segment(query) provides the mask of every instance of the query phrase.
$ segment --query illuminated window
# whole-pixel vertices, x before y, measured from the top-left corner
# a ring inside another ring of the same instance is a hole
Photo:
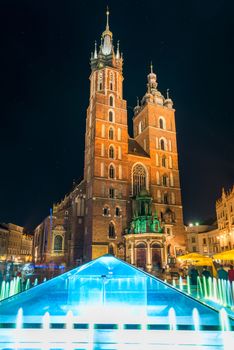
[[[113,179],[115,178],[115,169],[113,165],[110,165],[109,170],[109,177]]]
[[[113,90],[113,74],[111,71],[110,76],[110,90]]]
[[[105,216],[109,216],[109,207],[107,206],[106,205],[103,209],[103,215]]]
[[[109,121],[112,122],[114,121],[113,111],[109,111]]]
[[[114,139],[114,132],[113,128],[110,128],[109,131],[109,139],[112,140]]]
[[[114,105],[114,97],[111,95],[109,98],[109,105],[113,107]]]
[[[103,72],[99,72],[98,77],[98,89],[99,91],[103,89]]]
[[[164,204],[168,204],[168,194],[166,193],[164,193],[163,198],[163,202]]]
[[[140,164],[136,164],[133,169],[132,179],[132,183],[133,195],[137,195],[142,189],[146,189],[147,187],[146,179],[147,177],[146,171],[144,167]]]
[[[160,142],[160,146],[161,150],[165,150],[165,143],[164,139],[161,139]]]
[[[115,152],[114,151],[114,147],[112,146],[110,146],[109,151],[109,158],[114,159]]]
[[[115,212],[115,214],[118,218],[120,216],[121,212],[119,207],[116,207]]]
[[[159,128],[164,129],[166,129],[166,123],[164,118],[162,117],[160,117],[159,120]]]
[[[54,251],[62,251],[62,247],[63,239],[61,235],[56,235],[54,239]]]
[[[113,223],[111,222],[109,225],[109,229],[108,234],[109,232],[109,238],[113,238],[111,239],[115,238],[115,227]]]
[[[114,198],[115,196],[115,189],[111,188],[109,190],[109,196],[110,198]]]

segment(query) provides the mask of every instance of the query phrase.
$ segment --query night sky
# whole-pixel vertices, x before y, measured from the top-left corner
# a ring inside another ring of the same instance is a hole
[[[119,39],[124,58],[124,97],[128,102],[129,132],[131,136],[133,109],[136,103],[136,96],[142,97],[146,90],[146,80],[151,59],[158,77],[159,89],[164,95],[168,87],[176,112],[177,137],[185,223],[204,220],[215,215],[215,200],[220,197],[222,187],[231,188],[234,182],[234,102],[233,96],[234,66],[233,48],[234,44],[234,0],[152,1],[116,1],[40,0],[22,1],[0,0],[0,23],[1,47],[0,51],[1,83],[0,114],[1,118],[0,145],[0,222],[12,222],[32,229],[47,215],[52,204],[60,200],[72,187],[73,179],[82,180],[86,109],[88,105],[89,94],[90,54],[105,27],[105,13],[107,3],[110,9],[110,28],[113,33],[115,43]]]

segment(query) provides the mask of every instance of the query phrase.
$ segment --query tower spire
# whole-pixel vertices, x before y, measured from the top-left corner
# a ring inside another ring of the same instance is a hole
[[[107,16],[106,21],[106,30],[109,30],[109,16],[110,12],[109,14],[109,9],[107,5],[106,16]]]
[[[153,73],[153,65],[151,60],[150,67],[150,72]]]

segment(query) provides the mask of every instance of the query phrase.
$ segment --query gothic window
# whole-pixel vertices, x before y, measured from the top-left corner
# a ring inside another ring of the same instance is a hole
[[[160,146],[161,150],[165,150],[165,143],[164,139],[161,139],[160,142]]]
[[[114,159],[115,154],[114,149],[114,147],[112,146],[110,146],[109,151],[109,158]]]
[[[109,104],[112,108],[114,105],[114,97],[111,95],[109,98]]]
[[[169,194],[165,193],[164,192],[163,199],[164,204],[168,204],[168,195]]]
[[[109,177],[113,179],[115,178],[115,169],[113,165],[110,165],[109,170]]]
[[[147,188],[147,174],[145,168],[140,164],[136,164],[133,169],[132,176],[132,189],[133,195],[138,195],[141,190]]]
[[[166,158],[164,155],[162,158],[162,167],[166,167]]]
[[[113,74],[111,71],[110,76],[110,90],[113,90]]]
[[[162,180],[162,184],[163,186],[167,186],[167,176],[165,175],[163,175]]]
[[[109,207],[107,206],[106,205],[103,209],[103,215],[105,216],[109,216]]]
[[[62,251],[62,247],[63,239],[61,235],[56,235],[54,239],[54,251]]]
[[[166,129],[166,125],[165,120],[163,117],[160,117],[159,120],[159,127],[162,129]]]
[[[109,122],[113,122],[114,120],[113,110],[112,112],[110,109],[109,114]]]
[[[98,79],[98,91],[101,91],[103,88],[103,72],[99,72]]]
[[[109,139],[112,140],[114,139],[114,132],[113,128],[110,128],[109,131]]]
[[[114,198],[115,196],[115,189],[111,188],[109,188],[109,196],[110,198]]]
[[[108,234],[109,232],[109,238],[113,239],[114,237],[115,239],[115,227],[113,223],[111,222],[109,225],[109,229]]]

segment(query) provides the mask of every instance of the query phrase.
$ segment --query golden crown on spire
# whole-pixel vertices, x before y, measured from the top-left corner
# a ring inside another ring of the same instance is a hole
[[[109,35],[112,39],[112,35],[113,35],[111,31],[109,29],[109,14],[110,14],[108,6],[107,5],[106,15],[107,19],[106,17],[106,28],[104,32],[102,34],[103,39],[106,35]]]

